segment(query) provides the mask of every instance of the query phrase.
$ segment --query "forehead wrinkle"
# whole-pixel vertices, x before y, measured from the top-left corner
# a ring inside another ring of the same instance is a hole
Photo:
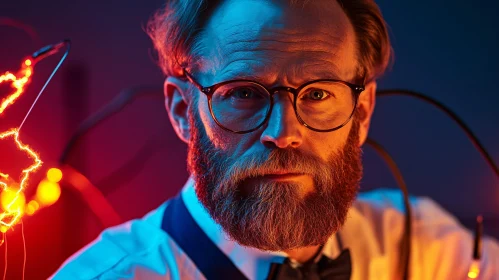
[[[223,76],[237,75],[238,71],[253,72],[240,74],[246,76],[262,74],[264,80],[269,80],[268,75],[279,77],[280,82],[287,78],[293,81],[303,78],[319,75],[321,71],[313,69],[323,67],[325,75],[317,78],[328,78],[333,75],[342,77],[341,72],[349,73],[357,69],[349,69],[355,65],[347,62],[351,58],[349,49],[355,49],[355,36],[348,20],[336,22],[328,14],[328,18],[318,18],[314,15],[310,15],[303,25],[299,22],[288,21],[287,18],[269,17],[262,21],[251,22],[247,17],[240,19],[232,17],[228,18],[217,16],[213,16],[207,27],[210,37],[202,48],[205,58],[211,66],[209,72],[218,77]],[[271,71],[262,71],[263,66],[273,70]],[[343,13],[340,8],[337,13]],[[347,15],[342,15],[345,19]],[[337,68],[342,65],[342,69]]]
[[[231,61],[226,65],[222,69],[216,76],[217,82],[228,80],[241,79],[248,79],[257,81],[263,84],[270,83],[278,76],[277,72],[272,70],[271,63],[265,63],[259,60],[251,59],[240,59]],[[239,66],[237,65],[242,64]]]
[[[335,54],[327,51],[319,50],[310,50],[301,48],[287,49],[264,48],[262,48],[264,47],[260,48],[256,48],[249,50],[235,50],[226,55],[226,57],[233,55],[236,55],[244,53],[253,53],[258,54],[259,52],[264,53],[262,52],[267,52],[268,56],[274,56],[273,52],[278,53],[292,54],[293,53],[299,55],[303,53],[303,52],[307,52],[302,56],[309,56],[313,54],[316,54],[329,56],[333,55],[334,56]]]
[[[229,36],[223,36],[217,35],[217,42],[223,46],[229,46],[241,44],[248,47],[255,46],[268,46],[270,47],[274,44],[285,44],[306,50],[306,49],[301,46],[308,44],[311,50],[321,50],[326,51],[337,48],[346,43],[344,38],[325,33],[324,36],[311,36],[304,33],[298,33],[291,35],[280,36],[279,34],[270,33],[268,34],[263,33],[253,34],[244,33],[239,31],[235,35]]]
[[[318,68],[311,68],[314,70],[306,71],[304,66],[297,65],[295,64],[285,68],[280,71],[279,78],[279,82],[280,82],[279,86],[291,86],[296,88],[307,82],[314,80],[323,79],[339,79],[339,76],[334,71],[330,72],[322,71],[318,70]]]
[[[313,57],[314,59],[332,62],[337,56],[338,48],[334,48],[329,42],[324,41],[320,42],[322,46],[318,46],[318,41],[306,41],[302,42],[290,41],[266,40],[249,39],[248,40],[240,41],[232,40],[219,48],[221,50],[220,59],[227,61],[247,56],[259,57],[260,58],[271,57],[275,60],[281,58],[284,60],[288,60],[294,57],[298,57],[303,60],[308,61]]]
[[[260,29],[256,29],[242,30],[236,26],[227,26],[229,27],[225,28],[225,32],[221,32],[213,35],[217,38],[217,42],[224,44],[226,44],[232,41],[236,42],[240,41],[244,41],[249,37],[254,39],[252,40],[256,40],[259,36]]]
[[[334,60],[337,55],[337,53],[345,43],[343,38],[334,38],[334,36],[328,36],[332,39],[322,39],[322,37],[310,38],[296,37],[292,38],[286,37],[282,38],[278,38],[267,36],[257,36],[249,38],[240,34],[234,37],[226,37],[223,42],[220,42],[219,48],[222,53],[220,53],[221,57],[226,58],[236,54],[236,56],[245,54],[254,55],[259,53],[257,52],[268,52],[264,54],[268,56],[270,52],[271,57],[278,56],[278,52],[284,55],[291,53],[299,54],[305,52],[304,56],[314,56],[316,55],[322,59],[327,61]]]
[[[304,77],[306,81],[312,80],[323,79],[341,79],[341,72],[339,68],[335,64],[317,63],[313,63],[311,64],[307,64],[302,67],[298,67],[295,71],[297,76]],[[324,70],[324,68],[331,69],[329,70]]]
[[[296,51],[304,52],[323,53],[327,55],[335,55],[337,51],[332,44],[328,42],[312,41],[289,41],[277,40],[255,40],[237,41],[229,42],[224,46],[228,47],[232,46],[236,49],[229,52],[259,51],[265,51],[288,52],[298,52]],[[332,50],[335,50],[333,54]]]
[[[341,78],[337,71],[326,71],[320,68],[325,66],[325,63],[308,64],[304,66],[295,65],[291,65],[288,67],[280,67],[280,70],[276,71],[279,68],[275,66],[264,64],[251,64],[254,62],[260,63],[257,61],[248,59],[244,60],[233,61],[230,66],[233,64],[243,63],[240,67],[227,67],[218,73],[213,83],[217,83],[230,80],[241,79],[253,80],[270,87],[273,86],[290,86],[297,87],[309,81],[321,79],[341,79]],[[328,64],[326,66],[330,68],[337,66]]]
[[[304,31],[296,29],[297,30],[291,29],[287,29],[283,28],[279,29],[271,28],[262,28],[261,34],[263,38],[275,38],[276,36],[291,37],[295,39],[312,40],[316,40],[319,38],[328,37],[335,40],[342,41],[344,36],[348,35],[347,32],[342,31],[340,35],[335,35],[335,32],[331,32],[333,29],[326,29],[326,31],[321,30],[323,28],[315,29],[311,32],[308,30]]]
[[[248,26],[248,22],[241,22],[234,24],[225,24],[218,22],[220,32],[211,33],[218,39],[217,41],[223,44],[231,44],[240,42],[273,41],[286,43],[307,42],[317,45],[319,43],[323,44],[325,49],[344,43],[348,34],[348,27],[340,24],[336,26],[328,26],[327,28],[323,26],[318,26],[312,30],[300,26],[297,28],[290,27],[282,24],[258,25],[252,25]],[[214,27],[211,31],[215,31]]]
[[[276,81],[278,76],[284,80],[290,82],[286,84],[300,84],[309,80],[318,79],[341,79],[348,80],[350,77],[345,69],[338,67],[333,56],[336,54],[331,52],[323,53],[319,56],[310,56],[311,52],[305,54],[301,52],[296,52],[291,58],[288,52],[270,52],[263,55],[256,54],[252,51],[241,50],[229,54],[223,58],[223,62],[217,75],[217,80],[246,78],[250,77],[262,82],[264,81],[270,84]],[[238,63],[245,62],[242,64]]]
[[[227,69],[220,72],[216,79],[216,83],[224,81],[239,79],[243,79],[252,80],[265,84],[267,81],[263,78],[267,76],[265,75],[258,75],[259,71],[239,70],[231,69],[227,68]]]
[[[304,54],[302,50],[296,50],[292,52],[283,50],[267,49],[260,48],[252,51],[243,50],[233,51],[224,57],[224,63],[220,66],[226,67],[231,63],[245,57],[253,57],[257,65],[266,65],[278,67],[283,69],[306,68],[322,66],[324,68],[329,69],[339,75],[345,70],[340,68],[335,62],[336,53],[321,51],[308,51]],[[259,55],[258,51],[268,51],[263,55]],[[290,52],[293,56],[289,56]],[[255,59],[263,59],[259,61]]]
[[[338,79],[348,81],[354,76],[355,69],[346,69],[338,67],[335,61],[335,53],[327,52],[315,52],[321,54],[312,59],[310,56],[313,52],[304,53],[296,51],[294,57],[289,57],[290,51],[276,51],[273,49],[262,55],[258,55],[259,52],[243,50],[234,51],[224,56],[220,56],[218,71],[213,69],[212,73],[217,82],[234,79],[252,79],[268,85],[275,83],[278,79],[281,85],[300,85],[310,80],[321,79]]]
[[[214,36],[210,36],[211,32],[207,29],[203,29],[198,36],[197,40],[194,40],[191,50],[193,55],[194,61],[190,61],[190,68],[198,68],[199,71],[214,74],[215,69],[219,67],[221,63],[220,59],[218,59],[222,57],[222,52],[219,44],[215,43],[216,37]]]

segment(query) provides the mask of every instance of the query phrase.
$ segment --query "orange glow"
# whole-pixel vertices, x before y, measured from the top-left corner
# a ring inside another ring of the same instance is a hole
[[[37,202],[44,206],[48,206],[54,204],[59,198],[61,193],[61,189],[59,185],[59,184],[46,180],[42,180],[38,186],[37,190],[36,195]]]
[[[479,276],[480,270],[480,264],[479,260],[473,260],[472,264],[470,266],[468,274],[468,278],[471,279],[475,279]]]
[[[10,188],[5,190],[0,194],[0,203],[4,211],[8,211],[10,206],[10,209],[14,209],[20,213],[21,215],[24,211],[26,200],[24,194],[25,193],[20,192],[18,193],[14,188]]]
[[[26,206],[26,207],[25,211],[27,215],[31,216],[39,209],[39,205],[37,201],[33,200],[31,200]]]
[[[1,101],[0,106],[0,115],[11,105],[15,103],[16,100],[20,97],[23,92],[25,87],[28,83],[31,80],[29,79],[33,72],[33,64],[31,60],[28,59],[24,61],[21,67],[21,70],[15,75],[7,71],[2,75],[0,75],[0,84],[6,82],[11,82],[14,92],[9,95]]]
[[[47,174],[47,178],[50,182],[57,183],[61,181],[63,175],[61,170],[57,168],[52,168],[48,170]]]
[[[2,205],[4,209],[4,212],[0,213],[0,232],[4,226],[7,230],[19,221],[24,211],[25,198],[23,193],[28,183],[30,175],[36,171],[43,164],[37,153],[33,151],[30,147],[22,143],[19,139],[19,133],[17,129],[12,129],[2,133],[0,133],[0,140],[11,138],[15,141],[18,149],[24,152],[33,160],[32,164],[21,172],[20,181],[19,186],[14,187],[12,181],[13,180],[7,181],[10,176],[7,174],[2,173],[0,180],[0,185],[3,189],[2,194]],[[3,202],[3,198],[4,196],[9,198],[4,206]]]
[[[34,208],[30,205],[27,205],[25,211],[25,212],[28,216],[32,216],[35,212]]]
[[[32,206],[35,210],[38,210],[40,206],[39,207],[39,203],[35,200],[33,200],[29,202],[28,205]]]

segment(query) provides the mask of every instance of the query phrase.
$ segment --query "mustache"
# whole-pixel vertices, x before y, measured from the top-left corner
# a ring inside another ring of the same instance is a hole
[[[285,149],[278,149],[250,154],[239,157],[233,161],[229,158],[222,164],[226,171],[222,179],[222,183],[229,183],[228,180],[232,183],[255,177],[271,174],[291,173],[306,174],[314,177],[321,176],[328,176],[331,172],[330,166],[321,159],[304,151],[291,148]]]

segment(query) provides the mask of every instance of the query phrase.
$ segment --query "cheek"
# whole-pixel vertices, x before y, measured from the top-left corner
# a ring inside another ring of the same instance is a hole
[[[322,160],[326,161],[330,159],[331,155],[338,154],[342,151],[346,144],[351,127],[351,121],[349,124],[342,128],[336,131],[323,133],[311,131],[305,135],[305,139],[304,143],[305,147],[310,147],[309,149],[315,154],[319,156]]]
[[[243,135],[233,133],[224,130],[217,125],[210,114],[208,102],[206,97],[201,96],[197,108],[203,127],[196,129],[204,129],[208,138],[214,147],[223,151],[235,157],[239,157],[245,153],[253,151],[254,146],[259,143],[259,135],[256,133],[243,134]]]
[[[209,138],[212,144],[217,148],[225,151],[230,150],[230,143],[234,142],[233,136],[219,127],[215,122],[210,114],[208,102],[206,96],[201,96],[198,102],[198,106],[197,110],[198,110],[201,121],[204,127],[196,129],[204,129],[208,138]]]

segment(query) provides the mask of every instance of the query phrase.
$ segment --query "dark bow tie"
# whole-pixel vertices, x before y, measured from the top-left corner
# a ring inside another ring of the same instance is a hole
[[[350,251],[345,248],[337,258],[333,260],[323,255],[320,260],[316,263],[305,264],[299,267],[295,268],[291,265],[290,260],[286,259],[283,264],[272,263],[267,280],[301,279],[305,280],[349,280],[351,275],[352,268],[351,263]]]

